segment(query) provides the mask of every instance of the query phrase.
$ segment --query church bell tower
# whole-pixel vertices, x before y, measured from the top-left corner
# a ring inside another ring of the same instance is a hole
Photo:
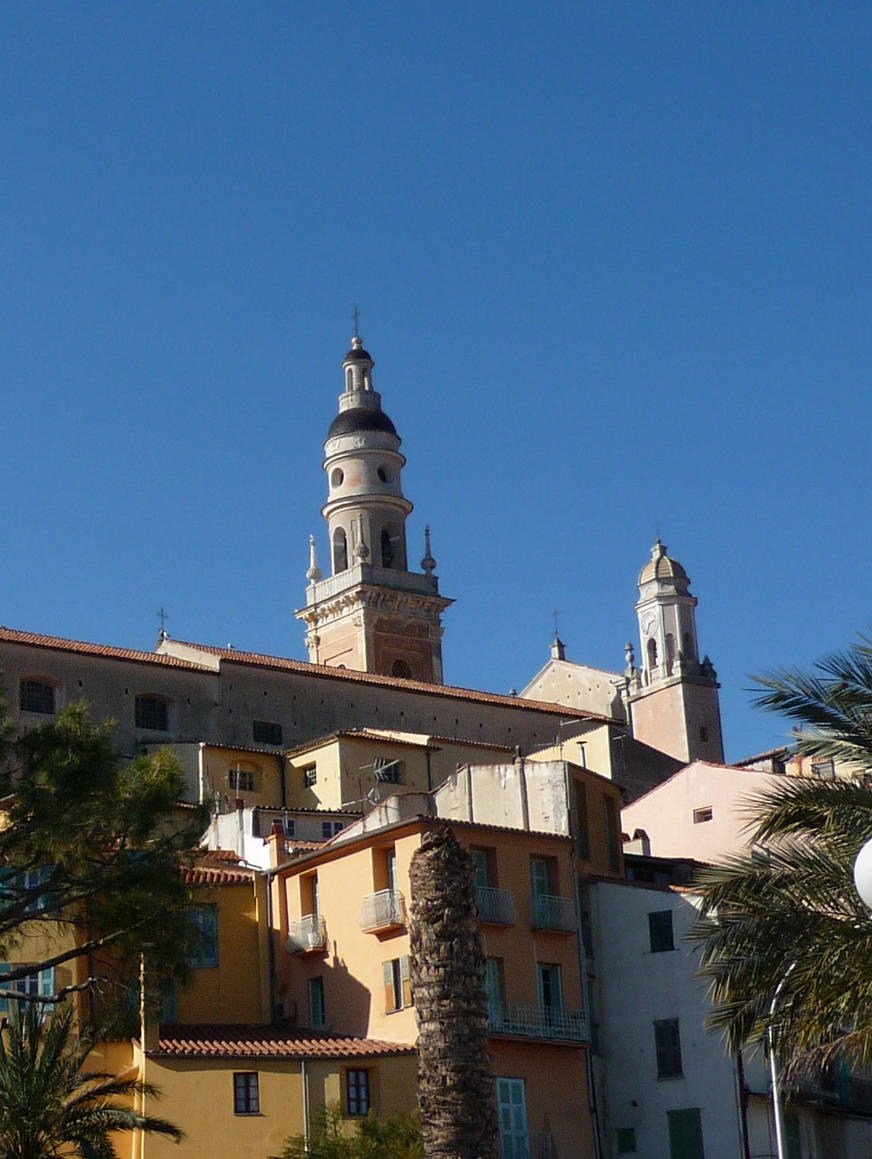
[[[409,571],[405,521],[414,507],[402,492],[401,473],[406,460],[400,450],[401,441],[372,384],[373,360],[356,335],[343,363],[344,389],[324,446],[329,499],[321,511],[328,525],[331,575],[323,579],[312,538],[306,606],[295,614],[306,624],[309,659],[314,663],[442,684],[441,613],[454,601],[440,596],[428,528],[421,573]]]
[[[657,539],[652,549],[652,559],[643,567],[638,581],[639,599],[636,605],[641,641],[641,667],[635,667],[632,645],[628,645],[625,698],[628,706],[634,737],[677,758],[688,762],[699,759],[722,764],[724,757],[719,704],[717,675],[709,658],[699,659],[695,612],[698,601],[689,591],[690,580],[683,566],[667,555],[667,548]]]

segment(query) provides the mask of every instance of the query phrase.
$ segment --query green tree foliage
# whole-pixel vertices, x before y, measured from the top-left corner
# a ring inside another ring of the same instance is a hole
[[[352,1131],[348,1130],[349,1124],[338,1103],[320,1110],[315,1116],[310,1139],[300,1136],[288,1138],[279,1159],[423,1159],[424,1152],[420,1129],[416,1121],[411,1117],[399,1114],[382,1120],[371,1113],[366,1118],[356,1119]]]
[[[25,732],[16,739],[4,734],[0,784],[5,825],[0,832],[0,957],[8,958],[34,921],[42,924],[55,948],[45,959],[12,969],[2,980],[11,991],[17,978],[80,958],[95,962],[135,963],[143,944],[148,944],[150,960],[163,968],[182,967],[192,934],[185,909],[188,893],[180,868],[190,861],[208,821],[208,808],[175,808],[184,790],[183,774],[176,760],[167,751],[125,762],[116,753],[107,729],[92,725],[82,704],[66,709],[55,722]]]
[[[872,917],[855,892],[851,873],[858,850],[872,835],[872,793],[860,782],[786,778],[778,787],[753,802],[748,852],[729,858],[702,876],[703,904],[695,934],[702,940],[701,967],[711,982],[714,1009],[712,1024],[724,1029],[733,1048],[765,1040],[771,1031],[773,1047],[795,1070],[838,1054],[858,1065],[872,1065]],[[780,711],[798,723],[799,751],[844,762],[858,769],[872,766],[872,651],[865,641],[824,660],[814,673],[782,672],[763,678],[759,706]]]
[[[138,1113],[129,1104],[138,1094],[156,1098],[156,1089],[135,1080],[85,1070],[86,1060],[96,1041],[88,1031],[76,1039],[73,1033],[73,1011],[62,1007],[47,1016],[34,1005],[21,1009],[16,1005],[0,1038],[0,1151],[5,1159],[49,1159],[60,1154],[88,1159],[116,1159],[116,1152],[110,1141],[110,1133],[138,1129],[180,1140],[183,1132],[167,1121]]]

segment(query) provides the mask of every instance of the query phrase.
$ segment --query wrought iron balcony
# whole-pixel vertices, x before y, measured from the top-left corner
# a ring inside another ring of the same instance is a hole
[[[558,1153],[551,1133],[547,1131],[531,1131],[523,1134],[501,1135],[499,1152],[501,1159],[558,1159]]]
[[[326,950],[327,945],[327,937],[326,924],[324,917],[319,914],[313,914],[289,923],[288,936],[286,944],[288,951],[292,954],[307,953]]]
[[[589,1030],[587,1021],[582,1010],[506,1003],[489,1005],[489,1018],[491,1033],[522,1037],[574,1042],[588,1042]]]
[[[359,923],[363,932],[376,932],[406,926],[406,910],[404,897],[399,891],[387,889],[363,897],[361,907]]]
[[[476,897],[479,919],[483,923],[498,925],[510,925],[515,923],[516,915],[514,903],[511,893],[507,890],[489,887],[476,887]]]
[[[533,896],[532,917],[532,925],[534,929],[553,931],[567,933],[574,933],[577,929],[577,920],[575,906],[573,899],[547,894],[539,894]]]

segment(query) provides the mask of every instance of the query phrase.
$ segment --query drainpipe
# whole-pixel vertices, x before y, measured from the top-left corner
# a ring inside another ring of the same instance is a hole
[[[525,765],[524,760],[520,746],[516,746],[515,750],[514,765],[518,773],[521,799],[522,817],[522,826],[525,832],[530,830],[529,806],[527,789]]]
[[[303,1103],[304,1135],[307,1154],[309,1150],[310,1134],[310,1109],[308,1060],[304,1058],[301,1061],[301,1072]]]

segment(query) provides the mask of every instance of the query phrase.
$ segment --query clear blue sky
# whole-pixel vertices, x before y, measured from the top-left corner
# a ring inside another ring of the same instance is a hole
[[[869,628],[870,499],[872,6],[865,2],[533,2],[349,3],[7,0],[0,8],[0,151],[2,430],[0,527],[5,548],[0,619],[6,626],[150,649],[163,604],[173,636],[305,658],[301,627],[291,613],[304,602],[308,533],[323,535],[321,444],[335,410],[355,302],[385,406],[404,438],[413,560],[421,557],[423,523],[431,522],[443,591],[458,601],[445,617],[447,681],[499,691],[524,685],[547,658],[555,606],[569,658],[614,669],[635,632],[635,580],[657,533],[686,566],[699,599],[700,641],[720,672],[728,754],[735,759],[776,743],[785,726],[749,708],[748,675],[782,665],[804,665]]]

